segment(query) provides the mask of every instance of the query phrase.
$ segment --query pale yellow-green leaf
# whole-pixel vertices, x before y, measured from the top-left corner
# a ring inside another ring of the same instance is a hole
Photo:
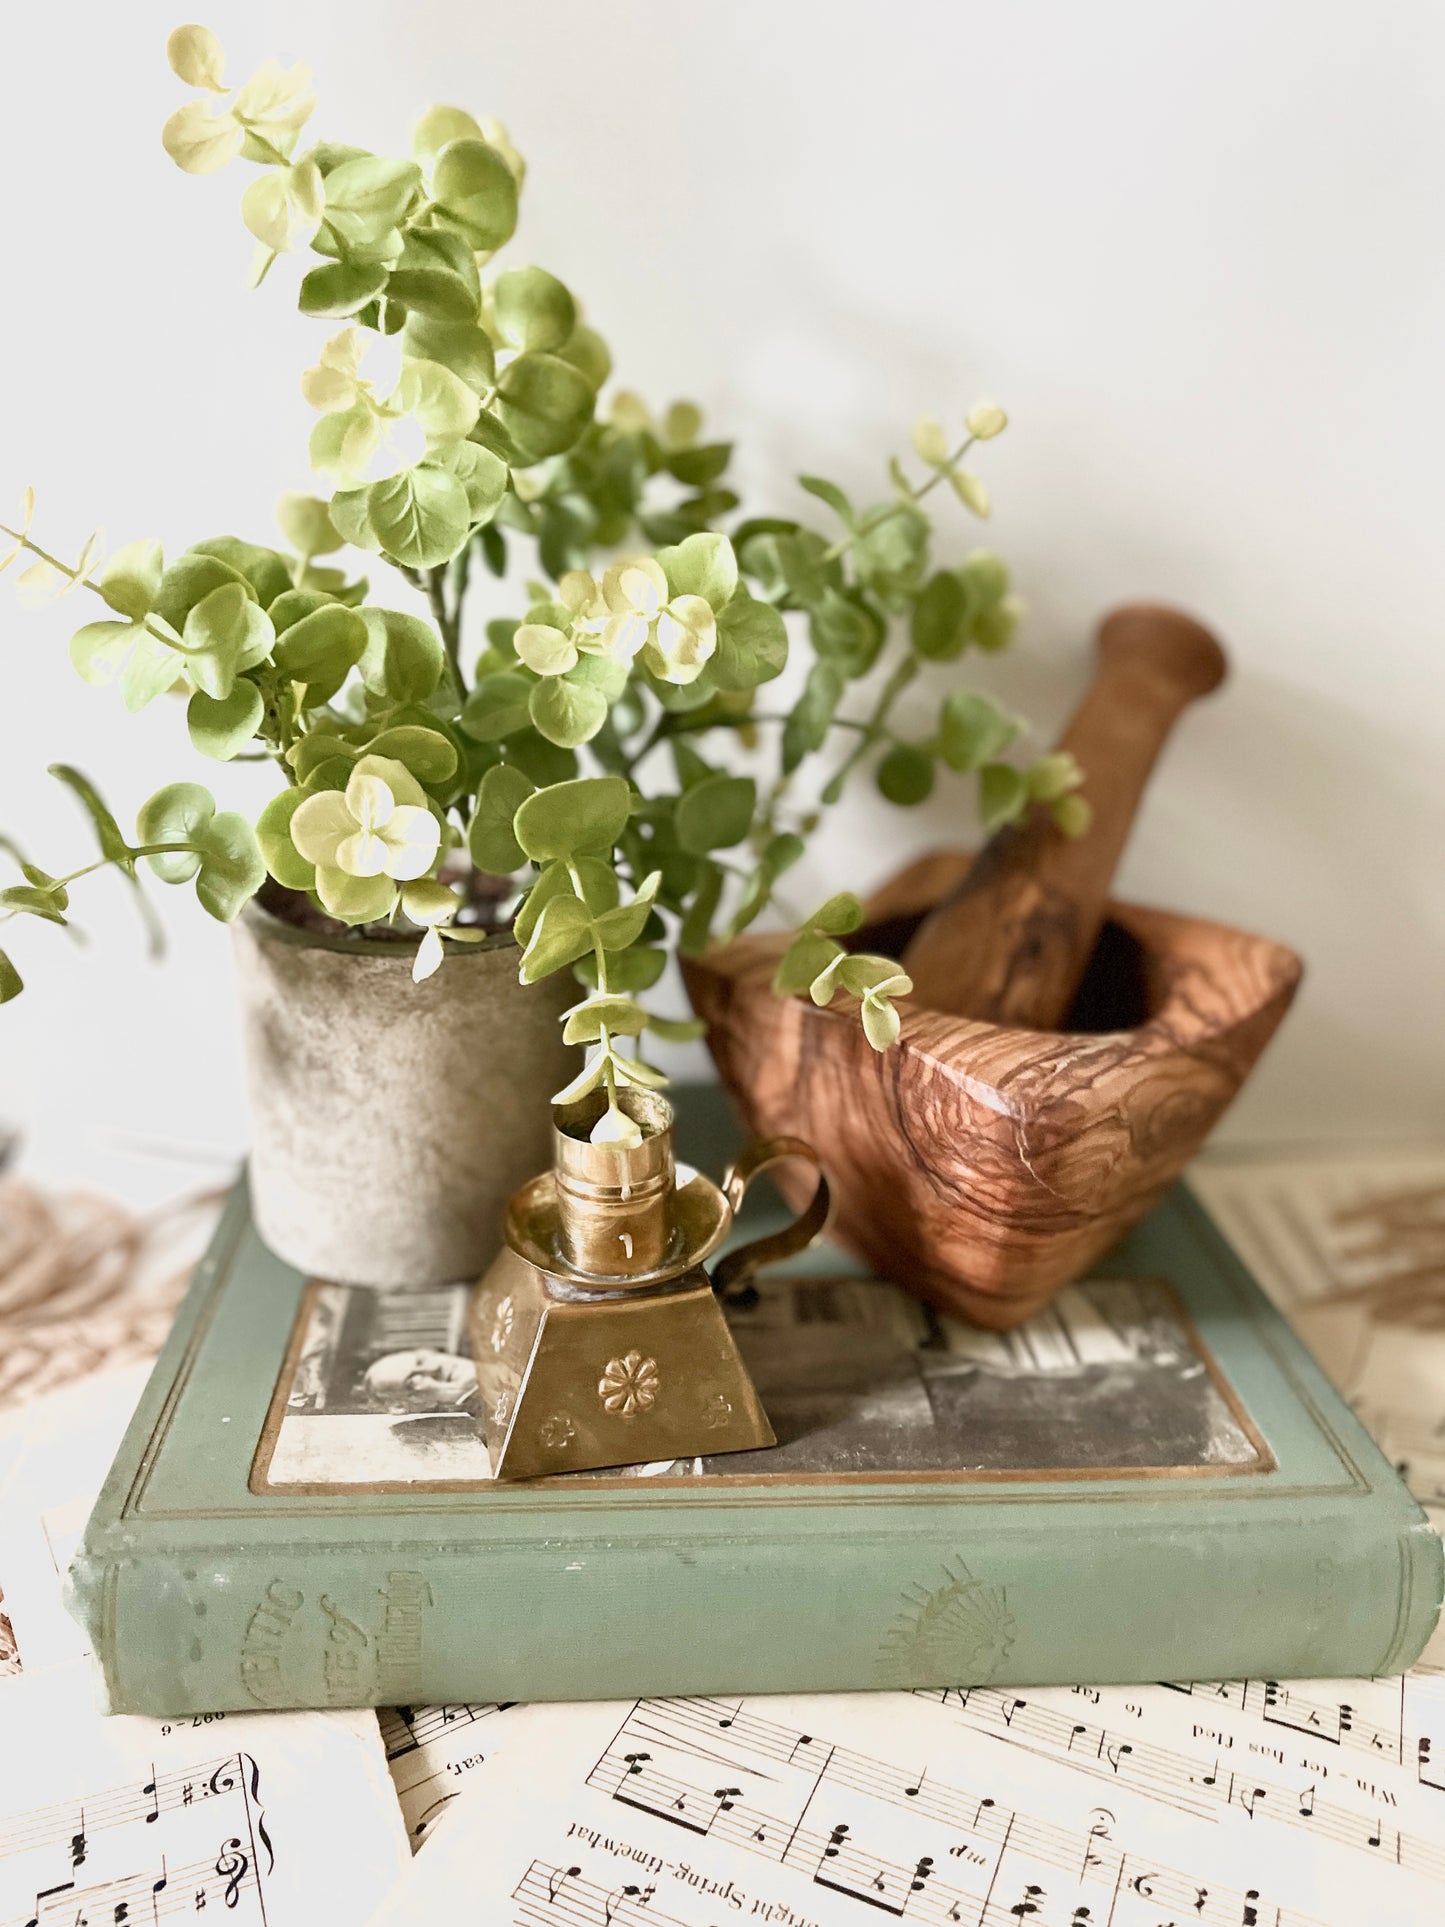
[[[957,496],[972,513],[985,520],[991,512],[991,498],[985,485],[978,476],[955,467],[948,470],[949,480]]]
[[[979,401],[969,412],[966,418],[966,426],[970,435],[979,440],[989,440],[1001,433],[1007,427],[1008,417],[1003,408],[990,401]]]
[[[162,131],[162,142],[166,151],[183,171],[197,175],[214,171],[233,159],[241,147],[243,131],[230,109],[214,113],[206,101],[198,98],[189,102],[170,116]]]
[[[343,538],[332,523],[327,503],[306,493],[287,491],[278,500],[276,510],[277,524],[289,545],[305,559],[334,552],[342,546]]]
[[[277,167],[268,170],[251,181],[242,197],[242,216],[247,229],[269,250],[278,255],[309,243],[317,232],[324,206],[324,183],[317,165],[305,160],[293,167]]]
[[[148,613],[159,590],[163,569],[163,548],[157,540],[142,539],[124,545],[113,553],[98,579],[97,586],[109,606],[132,618],[141,618]]]
[[[186,84],[216,92],[224,91],[224,53],[214,33],[203,25],[187,24],[175,28],[168,38],[166,49],[167,59],[173,73]]]
[[[915,422],[912,433],[913,446],[920,459],[934,467],[941,467],[947,462],[950,451],[946,434],[941,424],[935,419],[924,415]]]
[[[413,963],[412,978],[415,983],[422,982],[434,974],[444,960],[444,950],[440,934],[436,928],[428,928],[418,948]]]
[[[315,96],[310,69],[299,63],[284,71],[275,59],[267,61],[236,94],[232,107],[236,118],[263,138],[286,151],[289,142],[309,116],[315,104]]]
[[[548,625],[527,623],[519,626],[513,637],[514,647],[519,658],[536,673],[543,676],[561,675],[574,667],[578,660],[577,646],[561,631]]]
[[[428,167],[444,146],[450,141],[463,138],[486,139],[482,127],[470,114],[459,108],[438,104],[428,108],[416,123],[412,136],[412,150],[415,160]]]
[[[470,386],[443,364],[431,360],[407,358],[403,362],[399,380],[390,404],[417,422],[429,445],[466,436],[477,421],[480,411],[479,397]]]

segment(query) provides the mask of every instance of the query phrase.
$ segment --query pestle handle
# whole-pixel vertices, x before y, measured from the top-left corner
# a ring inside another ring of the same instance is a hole
[[[1130,604],[1109,613],[1099,628],[1096,676],[1057,745],[1076,757],[1084,773],[1082,793],[1094,813],[1090,831],[1075,841],[1064,836],[1042,810],[994,834],[955,893],[926,917],[902,956],[919,1001],[946,1013],[1024,1028],[1056,1029],[1065,1017],[1101,930],[1109,888],[1148,778],[1172,726],[1190,702],[1216,688],[1226,675],[1226,658],[1218,641],[1202,624],[1180,611],[1160,605]]]

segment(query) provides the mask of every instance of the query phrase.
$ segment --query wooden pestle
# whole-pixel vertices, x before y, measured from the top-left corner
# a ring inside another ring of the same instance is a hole
[[[1076,756],[1084,775],[1082,794],[1093,810],[1092,825],[1083,837],[1069,840],[1038,805],[1027,819],[995,832],[954,894],[929,914],[901,958],[919,1001],[945,1013],[1023,1028],[1058,1029],[1069,1009],[1103,924],[1107,894],[1147,780],[1174,722],[1192,700],[1217,688],[1227,671],[1224,653],[1216,638],[1196,620],[1170,607],[1142,603],[1122,606],[1105,617],[1098,634],[1099,663],[1092,684],[1057,745]]]

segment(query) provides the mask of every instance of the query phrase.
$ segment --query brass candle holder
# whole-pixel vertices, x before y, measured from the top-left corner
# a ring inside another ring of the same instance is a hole
[[[672,1107],[656,1093],[626,1092],[618,1103],[644,1134],[637,1145],[591,1141],[591,1130],[605,1109],[601,1093],[554,1110],[554,1166],[515,1193],[507,1213],[504,1248],[476,1289],[471,1312],[471,1339],[493,1476],[507,1480],[769,1446],[776,1441],[726,1322],[719,1297],[740,1287],[757,1267],[802,1250],[822,1234],[830,1199],[815,1152],[799,1138],[756,1141],[725,1173],[721,1186],[675,1161]],[[727,1255],[709,1273],[705,1263],[725,1240],[749,1182],[768,1166],[785,1158],[803,1159],[819,1170],[812,1201],[788,1228]]]

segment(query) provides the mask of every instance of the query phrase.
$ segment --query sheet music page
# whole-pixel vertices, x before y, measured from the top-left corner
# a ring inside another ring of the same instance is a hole
[[[141,1927],[212,1918],[255,1927],[307,1927],[364,1920],[407,1863],[408,1852],[381,1750],[370,1715],[308,1713],[195,1716],[168,1722],[96,1714],[89,1665],[77,1662],[0,1683],[0,1917],[3,1927]]]
[[[507,1737],[521,1708],[511,1704],[482,1703],[382,1709],[378,1714],[381,1736],[413,1852],[429,1839],[437,1822],[475,1772],[485,1764]]]
[[[13,1625],[20,1675],[0,1680],[0,1927],[148,1927],[207,1914],[268,1927],[315,1927],[364,1920],[410,1859],[374,1713],[366,1712],[201,1715],[169,1721],[99,1715],[84,1634],[62,1607],[60,1580],[141,1386],[144,1372],[119,1374],[43,1398],[17,1415],[9,1430],[10,1455],[0,1488],[0,1584]]]
[[[730,1920],[780,1923],[784,1927],[861,1927],[881,1915],[935,1927],[1193,1927],[1429,1927],[1445,1914],[1445,1853],[1431,1758],[1439,1756],[1440,1705],[1431,1681],[1390,1720],[1384,1692],[1349,1684],[1361,1707],[1358,1729],[1335,1684],[1280,1700],[1261,1681],[1251,1689],[1055,1689],[1037,1694],[858,1695],[667,1701],[525,1708],[497,1764],[483,1771],[439,1824],[429,1847],[377,1915],[374,1927],[423,1927],[452,1918],[527,1927],[713,1927]]]

